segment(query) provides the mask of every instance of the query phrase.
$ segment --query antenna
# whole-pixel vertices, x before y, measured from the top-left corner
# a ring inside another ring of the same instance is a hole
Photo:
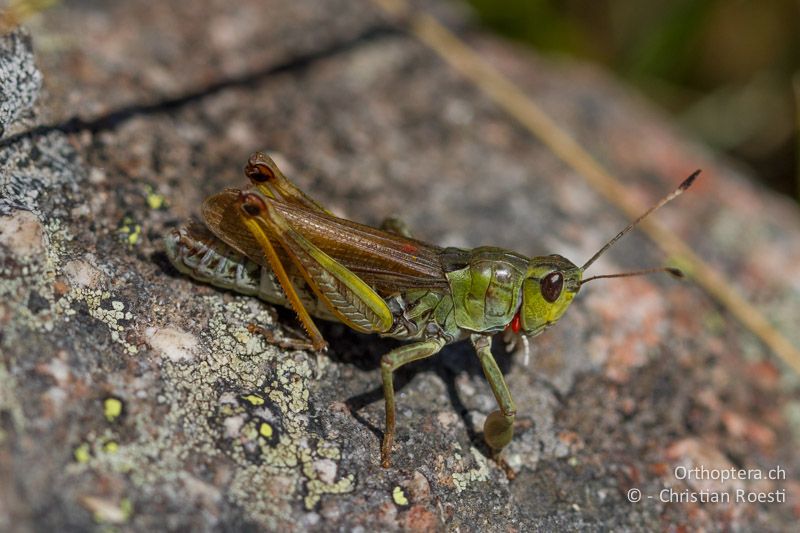
[[[582,280],[580,284],[582,285],[596,279],[630,277],[637,276],[660,272],[665,272],[677,278],[683,278],[684,274],[681,270],[673,267],[658,267],[637,271],[595,276],[588,278]]]
[[[675,190],[668,194],[616,235],[586,262],[582,267],[584,271],[623,236],[649,215],[681,194],[689,188],[701,172],[699,168],[682,182]],[[645,274],[653,272],[664,271],[669,272],[676,276],[677,269],[659,268],[642,271],[611,275],[598,276],[582,281],[585,283],[592,279],[596,279],[608,277],[621,277]],[[682,276],[681,272],[678,276]]]

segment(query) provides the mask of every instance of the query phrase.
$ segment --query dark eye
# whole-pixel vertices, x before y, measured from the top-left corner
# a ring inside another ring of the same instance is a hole
[[[562,291],[563,285],[563,274],[557,271],[547,275],[540,282],[541,293],[545,300],[553,304],[559,297]]]

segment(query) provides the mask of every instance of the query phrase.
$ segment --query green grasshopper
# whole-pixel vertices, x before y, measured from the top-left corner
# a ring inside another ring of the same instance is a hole
[[[681,271],[667,267],[583,278],[584,271],[619,239],[646,216],[685,191],[699,174],[699,170],[618,234],[580,268],[559,254],[529,258],[497,247],[480,247],[471,250],[439,247],[411,238],[398,221],[391,219],[379,229],[336,217],[292,184],[267,155],[255,153],[244,170],[252,185],[246,190],[227,189],[206,199],[201,210],[207,229],[196,223],[174,230],[165,240],[167,252],[176,269],[201,281],[293,308],[316,350],[323,351],[328,346],[310,316],[342,322],[357,331],[412,341],[385,354],[381,360],[381,373],[385,398],[386,424],[381,449],[381,466],[389,467],[395,428],[395,397],[392,373],[405,364],[432,356],[449,344],[469,337],[499,407],[486,418],[483,439],[496,456],[512,439],[516,409],[510,392],[490,350],[492,336],[507,329],[526,338],[538,335],[560,319],[582,286],[591,280],[638,275],[662,271],[681,277]]]

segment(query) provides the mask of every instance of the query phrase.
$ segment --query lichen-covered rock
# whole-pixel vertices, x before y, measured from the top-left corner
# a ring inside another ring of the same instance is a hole
[[[0,140],[14,122],[22,115],[30,110],[36,101],[42,82],[42,75],[35,65],[30,35],[21,27],[0,36]]]
[[[479,430],[495,402],[470,347],[458,345],[398,373],[398,434],[391,469],[380,469],[378,452],[383,419],[378,360],[397,343],[319,324],[332,349],[328,356],[282,351],[248,328],[254,322],[285,336],[296,335],[293,316],[256,300],[207,287],[179,275],[165,259],[161,236],[197,211],[205,195],[245,183],[240,169],[251,151],[267,149],[298,185],[336,212],[371,224],[400,213],[419,237],[450,246],[500,245],[526,253],[560,253],[580,262],[627,223],[584,182],[414,38],[389,29],[379,10],[359,0],[246,0],[235,3],[207,0],[186,4],[129,0],[107,4],[68,3],[48,12],[32,33],[51,44],[37,58],[47,83],[47,111],[57,119],[0,141],[0,529],[258,530],[511,530],[707,528],[786,530],[797,521],[800,420],[799,380],[696,285],[654,277],[587,285],[562,322],[532,343],[532,361],[495,349],[519,410],[515,438],[505,452],[506,469],[487,457]],[[581,66],[554,64],[482,38],[474,43],[592,151],[629,181],[630,194],[654,199],[698,165],[707,170],[694,190],[657,215],[723,271],[791,336],[800,311],[800,218],[797,208],[771,196],[678,137],[663,120],[598,72]],[[630,234],[593,267],[599,273],[660,264],[665,259],[639,234]],[[668,503],[660,499],[663,491],[785,493],[786,503]],[[698,482],[676,477],[676,468],[783,470],[785,479]],[[630,489],[640,490],[644,498],[631,504]],[[748,257],[747,246],[758,246],[759,259]]]

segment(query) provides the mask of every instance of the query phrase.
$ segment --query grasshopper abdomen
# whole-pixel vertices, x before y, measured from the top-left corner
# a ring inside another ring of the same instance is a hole
[[[164,239],[167,254],[173,266],[181,272],[197,280],[221,288],[231,290],[240,294],[256,297],[274,305],[287,306],[287,298],[272,270],[257,263],[227,245],[202,226],[197,224],[189,224],[180,228],[172,230]],[[302,303],[315,317],[327,320],[335,320],[334,316],[318,300],[299,275],[292,278]]]

